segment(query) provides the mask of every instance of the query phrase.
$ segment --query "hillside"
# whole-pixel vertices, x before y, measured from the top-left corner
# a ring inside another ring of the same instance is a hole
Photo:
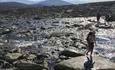
[[[6,9],[15,8],[13,9],[18,8],[24,8],[28,6],[28,5],[22,3],[14,2],[4,2],[0,3],[0,9]]]
[[[1,8],[0,13],[0,14],[5,15],[3,14],[7,15],[9,12],[9,15],[17,15],[15,14],[19,15],[28,16],[34,15],[38,16],[37,15],[41,18],[57,17],[74,17],[87,16],[85,17],[90,16],[96,16],[97,12],[99,11],[103,14],[101,15],[106,15],[108,13],[112,13],[114,17],[115,12],[114,14],[115,10],[115,1],[108,1],[110,2],[105,2],[89,3],[85,4],[73,5],[57,6],[46,6],[42,7],[42,5],[38,4],[36,5],[32,5],[27,7],[23,9],[22,8],[18,9],[8,10],[2,10]],[[38,6],[39,5],[39,8]]]

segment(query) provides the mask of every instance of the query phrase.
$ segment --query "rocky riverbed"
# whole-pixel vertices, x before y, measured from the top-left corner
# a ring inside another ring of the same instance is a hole
[[[75,70],[79,69],[79,67],[75,67],[74,64],[78,65],[82,65],[83,64],[79,64],[81,57],[81,61],[83,61],[85,57],[84,58],[84,54],[86,49],[87,42],[86,44],[86,38],[89,31],[93,29],[94,30],[96,31],[96,40],[97,44],[95,47],[94,51],[95,63],[97,58],[98,60],[103,59],[104,59],[104,61],[100,63],[97,63],[101,61],[97,61],[96,66],[94,63],[94,69],[106,69],[105,66],[101,66],[105,68],[100,68],[100,66],[97,64],[107,64],[103,62],[107,61],[109,63],[114,65],[112,66],[111,66],[108,64],[107,63],[108,68],[114,70],[115,68],[115,55],[114,57],[115,51],[115,22],[110,22],[109,24],[105,25],[105,21],[102,19],[101,18],[101,23],[98,25],[97,25],[95,17],[85,17],[67,18],[63,18],[45,19],[41,19],[37,20],[33,18],[10,18],[0,17],[0,68],[3,69],[9,69],[29,70],[54,70],[54,66],[55,68],[55,70],[62,70],[66,69],[67,70],[68,66],[63,66],[67,68],[62,68],[64,67],[56,64],[58,64],[63,63],[70,62],[70,69],[68,70]],[[74,63],[75,61],[76,58],[76,63]],[[82,67],[80,68],[81,70],[82,68]],[[61,69],[59,68],[62,67]]]

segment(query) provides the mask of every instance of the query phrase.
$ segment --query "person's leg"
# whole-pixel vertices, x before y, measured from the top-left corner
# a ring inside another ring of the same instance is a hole
[[[90,56],[92,56],[93,50],[92,48],[91,51]]]
[[[86,52],[86,54],[87,56],[90,51],[90,45],[88,44]]]
[[[88,50],[87,50],[86,53],[87,56],[90,51]]]
[[[94,43],[92,43],[91,45],[91,49],[90,52],[91,50],[90,56],[92,56],[94,45]]]

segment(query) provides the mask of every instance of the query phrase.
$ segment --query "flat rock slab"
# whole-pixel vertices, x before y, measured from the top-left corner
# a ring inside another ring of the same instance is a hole
[[[66,60],[65,60],[61,62],[56,65],[55,65],[54,69],[57,70],[88,70],[85,68],[89,65],[87,64],[91,65],[91,64],[86,62],[90,61],[89,62],[91,61],[89,60],[88,59],[86,56],[82,56],[74,58]],[[102,57],[100,57],[96,55],[91,58],[93,59],[92,62],[93,65],[92,66],[91,69],[94,70],[115,70],[115,63],[113,63],[110,61]],[[94,61],[96,63],[93,64],[93,63]]]

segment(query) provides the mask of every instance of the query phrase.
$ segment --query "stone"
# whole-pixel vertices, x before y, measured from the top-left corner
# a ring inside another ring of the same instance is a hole
[[[46,69],[47,70],[49,69],[41,65],[32,63],[17,63],[16,66],[18,69],[23,70],[41,70]]]
[[[8,29],[1,29],[0,32],[1,30],[0,34],[4,35],[2,34],[8,34],[12,32],[12,30]]]
[[[19,53],[7,53],[4,58],[7,62],[11,63],[11,64],[15,61],[21,56],[23,55]]]
[[[60,52],[59,56],[60,54],[60,56],[63,55],[69,57],[74,57],[83,56],[85,54],[80,53],[75,50],[71,49],[65,49],[64,51]]]
[[[9,68],[13,67],[12,64],[8,63],[9,62],[4,62],[1,67],[2,68]]]
[[[34,60],[36,57],[36,55],[30,54],[27,59],[30,60]]]
[[[80,57],[73,58],[71,59],[65,60],[55,65],[54,69],[57,70],[85,70],[83,69],[87,70],[85,68],[85,66],[88,61],[87,59],[86,61],[87,57],[86,56],[82,56]],[[92,58],[92,60],[93,64],[92,62],[93,66],[92,65],[91,70],[115,70],[115,63],[112,62],[102,57],[100,57],[96,55],[95,54]]]

